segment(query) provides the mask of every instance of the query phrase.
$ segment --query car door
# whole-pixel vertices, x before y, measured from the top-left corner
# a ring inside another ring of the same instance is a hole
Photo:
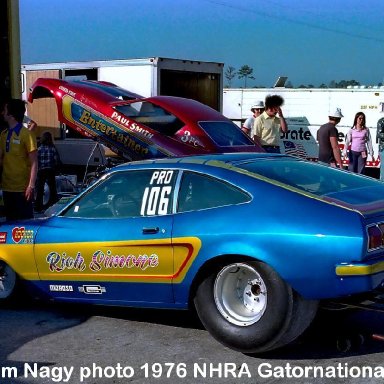
[[[117,303],[138,303],[151,305],[172,302],[172,279],[174,272],[172,237],[173,217],[171,213],[177,172],[173,170],[125,170],[113,172],[90,189],[58,216],[52,217],[37,233],[35,249],[35,257],[42,286],[50,295],[64,299],[102,300]]]

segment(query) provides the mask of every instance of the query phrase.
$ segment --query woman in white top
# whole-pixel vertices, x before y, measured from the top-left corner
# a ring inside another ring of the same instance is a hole
[[[372,156],[372,161],[374,161],[374,154],[373,150],[371,137],[369,129],[366,126],[366,118],[364,112],[358,112],[355,116],[353,125],[346,135],[345,142],[344,152],[344,156],[346,156],[347,151],[350,145],[349,158],[349,165],[348,169],[353,172],[358,173],[363,173],[368,155]]]

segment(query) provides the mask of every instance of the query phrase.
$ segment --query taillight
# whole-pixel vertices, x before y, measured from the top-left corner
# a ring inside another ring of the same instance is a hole
[[[379,224],[381,225],[375,225],[368,227],[368,251],[370,251],[381,247],[384,245],[383,238],[383,231],[384,227],[383,224]]]

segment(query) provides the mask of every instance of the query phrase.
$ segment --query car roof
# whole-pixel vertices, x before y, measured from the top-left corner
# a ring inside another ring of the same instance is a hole
[[[214,121],[231,121],[216,110],[212,108],[193,99],[189,99],[173,96],[154,96],[145,99],[145,101],[151,102],[161,107],[175,115],[185,120],[193,122],[205,120]]]
[[[217,164],[219,166],[220,164],[235,165],[244,162],[250,162],[260,160],[275,160],[279,159],[300,160],[294,157],[285,155],[269,153],[240,152],[238,153],[231,153],[209,154],[190,156],[155,159],[136,161],[123,164],[116,167],[120,170],[125,169],[129,169],[133,167],[140,166],[151,167],[149,166],[161,167],[165,167],[169,166],[173,168],[178,164],[198,164],[202,165],[206,164],[211,165]]]

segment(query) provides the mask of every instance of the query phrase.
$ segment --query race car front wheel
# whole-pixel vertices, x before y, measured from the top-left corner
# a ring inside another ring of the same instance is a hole
[[[9,299],[14,295],[16,291],[17,281],[17,276],[14,270],[7,264],[3,261],[0,261],[0,302]]]
[[[220,266],[209,274],[202,280],[197,289],[194,301],[197,312],[205,328],[219,341],[225,345],[245,353],[259,353],[278,348],[294,340],[306,329],[313,319],[317,309],[317,302],[304,300],[285,283],[273,269],[264,263],[252,261],[225,264]]]

